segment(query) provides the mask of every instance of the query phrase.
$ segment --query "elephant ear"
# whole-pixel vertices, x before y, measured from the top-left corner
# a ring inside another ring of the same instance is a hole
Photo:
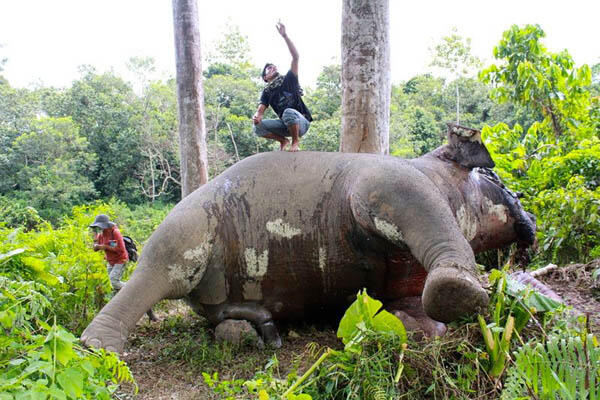
[[[447,133],[448,139],[448,143],[443,152],[445,157],[456,162],[462,166],[471,169],[477,167],[493,168],[495,164],[481,139],[481,131],[469,128],[452,123],[447,123],[448,129]]]

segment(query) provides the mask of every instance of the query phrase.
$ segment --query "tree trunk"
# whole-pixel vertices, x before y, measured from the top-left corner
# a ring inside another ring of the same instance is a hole
[[[343,0],[342,31],[342,131],[339,151],[350,152],[389,154],[389,115],[391,91],[390,65],[389,18],[389,0]]]
[[[182,194],[183,198],[208,181],[208,167],[205,124],[204,99],[202,78],[200,35],[198,24],[198,9],[196,0],[173,0],[173,8],[176,66],[177,91],[179,118],[179,134]]]

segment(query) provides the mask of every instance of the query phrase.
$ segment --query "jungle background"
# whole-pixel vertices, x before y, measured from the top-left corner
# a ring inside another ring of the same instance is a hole
[[[91,251],[92,238],[87,228],[97,213],[104,212],[141,246],[180,198],[176,90],[175,80],[151,80],[155,62],[148,58],[130,58],[131,80],[84,65],[70,87],[62,89],[44,86],[17,90],[2,75],[4,60],[0,60],[0,349],[0,399],[27,398],[277,398],[312,365],[314,374],[287,398],[498,398],[555,398],[556,393],[577,394],[598,398],[600,355],[595,337],[598,310],[592,310],[589,319],[566,323],[574,314],[555,305],[534,305],[513,293],[502,267],[511,266],[511,249],[480,256],[479,263],[498,269],[490,275],[492,302],[487,322],[465,321],[452,327],[446,338],[431,340],[389,335],[368,324],[358,347],[347,347],[334,336],[337,323],[327,326],[293,326],[286,330],[283,349],[263,352],[216,343],[206,321],[190,313],[181,302],[164,302],[159,305],[160,324],[141,321],[123,357],[80,347],[76,338],[112,295],[101,254]],[[600,65],[575,65],[567,50],[555,53],[544,48],[542,27],[535,25],[509,27],[493,50],[494,64],[484,65],[470,53],[469,40],[453,31],[431,50],[431,71],[392,86],[390,130],[390,155],[407,158],[418,157],[444,143],[447,121],[456,121],[458,95],[460,124],[480,129],[496,165],[495,170],[510,189],[523,194],[523,207],[537,216],[538,244],[531,252],[530,270],[555,262],[562,271],[555,288],[576,282],[579,286],[565,297],[583,296],[582,304],[594,304],[599,277],[600,233]],[[229,26],[218,43],[212,45],[204,62],[204,90],[210,174],[211,178],[241,159],[260,152],[276,150],[273,144],[252,135],[252,118],[261,89],[260,66],[250,64],[248,39],[234,26]],[[340,128],[340,64],[324,67],[314,87],[304,86],[304,99],[315,119],[301,143],[301,151],[338,151]],[[535,378],[532,370],[552,360],[536,350],[560,340],[554,360],[561,358],[554,376]],[[570,383],[565,365],[580,362],[585,376]],[[568,358],[575,346],[585,357],[574,360]],[[540,356],[540,364],[526,364]]]

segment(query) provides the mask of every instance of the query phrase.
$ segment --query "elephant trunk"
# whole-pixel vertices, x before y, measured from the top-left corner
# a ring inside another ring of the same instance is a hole
[[[151,307],[164,298],[171,297],[172,285],[164,274],[155,274],[149,277],[148,272],[137,269],[125,285],[94,319],[82,334],[81,340],[85,345],[97,348],[103,348],[110,351],[122,352],[129,333],[134,327],[137,322]]]

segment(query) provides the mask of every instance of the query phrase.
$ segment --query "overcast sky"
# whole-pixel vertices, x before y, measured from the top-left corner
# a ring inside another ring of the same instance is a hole
[[[133,56],[154,57],[164,78],[175,74],[171,0],[0,0],[0,58],[8,58],[3,74],[14,87],[25,87],[37,83],[57,87],[69,86],[79,75],[77,66],[89,63],[102,72],[112,68],[118,73],[126,77],[126,61]],[[488,62],[492,61],[492,49],[499,42],[502,32],[514,24],[540,23],[547,36],[544,42],[552,52],[567,48],[578,65],[600,63],[600,0],[504,0],[500,1],[476,0],[412,1],[390,0],[392,81],[399,82],[430,69],[431,53],[429,49],[456,26],[460,35],[472,39],[473,53]],[[231,0],[199,0],[202,52],[208,51],[221,36],[228,20],[239,27],[241,32],[248,37],[254,64],[261,66],[268,60],[285,69],[291,59],[283,41],[276,31],[275,24],[279,18],[286,24],[288,33],[300,52],[300,82],[312,86],[322,67],[340,61],[341,0],[287,0],[265,1]]]

